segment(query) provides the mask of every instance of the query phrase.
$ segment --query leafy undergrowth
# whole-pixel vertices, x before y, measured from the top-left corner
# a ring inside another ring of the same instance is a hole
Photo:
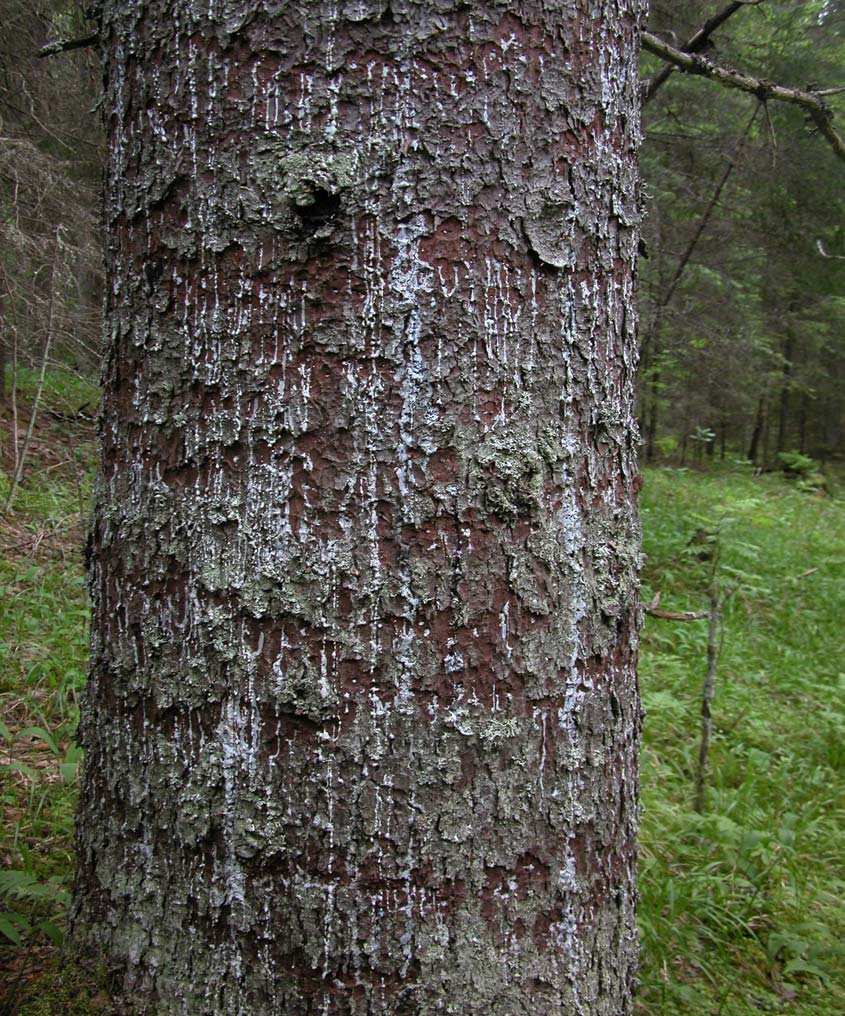
[[[84,680],[87,652],[87,611],[82,566],[82,550],[95,452],[92,414],[98,398],[96,386],[67,372],[48,375],[21,482],[10,512],[0,516],[0,986],[0,1012],[17,1012],[17,1003],[32,978],[51,963],[61,940],[73,858],[73,829],[79,752],[72,739],[78,718],[78,698]],[[0,406],[0,509],[6,502],[14,466],[11,406]],[[34,373],[21,371],[17,394],[19,434],[26,429],[36,384]]]
[[[845,638],[845,504],[839,497],[813,495],[775,474],[754,478],[747,466],[719,471],[648,470],[641,498],[646,559],[642,600],[650,602],[659,590],[663,609],[706,610],[712,580],[729,596],[724,608],[706,798],[701,815],[693,810],[708,623],[647,619],[643,636],[641,683],[646,711],[642,765],[641,903],[643,962],[638,1014],[740,1016],[758,1012],[829,1015],[845,1011],[845,856],[840,835],[845,821]]]
[[[647,713],[642,777],[641,906],[643,969],[637,1016],[744,1016],[759,1012],[825,1016],[845,1010],[845,911],[845,857],[837,831],[845,825],[845,665],[842,630],[845,581],[845,502],[813,495],[775,475],[754,478],[745,466],[716,472],[649,470],[642,496],[646,553],[643,598],[648,603],[659,589],[668,610],[705,610],[712,578],[732,594],[725,607],[707,795],[702,814],[693,812],[701,688],[705,669],[707,623],[648,619],[643,633],[642,686]],[[103,989],[58,952],[70,879],[78,752],[72,740],[86,657],[86,611],[81,553],[94,452],[92,424],[76,414],[80,406],[97,402],[93,386],[68,376],[51,375],[14,513],[0,519],[0,979],[0,1014],[102,1013],[109,1007]],[[8,441],[0,458],[0,500],[4,501],[12,468]],[[24,377],[22,404],[32,395],[35,379]],[[11,432],[8,407],[2,407],[3,434]]]

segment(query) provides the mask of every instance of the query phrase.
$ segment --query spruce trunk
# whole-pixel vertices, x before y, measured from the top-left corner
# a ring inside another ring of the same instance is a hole
[[[455,0],[206,0],[105,0],[101,29],[106,61],[108,290],[102,466],[90,552],[94,651],[81,731],[86,754],[73,929],[108,960],[124,1010],[145,1015],[270,1014],[619,1016],[630,1011],[636,959],[634,878],[639,707],[636,682],[638,536],[633,388],[636,343],[633,280],[639,215],[637,45],[641,0],[462,2]]]

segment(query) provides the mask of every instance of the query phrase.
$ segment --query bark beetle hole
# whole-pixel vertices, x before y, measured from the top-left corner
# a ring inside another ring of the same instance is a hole
[[[297,210],[302,222],[302,230],[307,234],[313,234],[321,226],[333,218],[340,209],[341,200],[339,196],[331,193],[322,188],[316,188],[313,193],[313,201],[306,206],[298,206]]]

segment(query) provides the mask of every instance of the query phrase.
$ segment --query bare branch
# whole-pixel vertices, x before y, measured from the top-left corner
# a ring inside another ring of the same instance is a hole
[[[721,646],[717,644],[718,629],[721,620],[723,603],[720,603],[718,587],[715,581],[711,589],[707,651],[707,670],[703,689],[701,710],[702,730],[697,769],[695,798],[693,807],[696,812],[701,813],[703,809],[710,739],[712,734],[712,704],[715,692],[718,662]]]
[[[833,115],[817,92],[787,87],[769,81],[748,76],[716,64],[702,56],[682,52],[649,33],[643,33],[642,44],[645,49],[688,73],[705,77],[716,81],[726,87],[733,88],[753,94],[762,102],[773,99],[798,106],[806,110],[820,132],[824,135],[839,158],[845,161],[845,142],[833,125]]]
[[[649,606],[644,606],[644,612],[648,615],[660,619],[678,621],[691,621],[705,619],[710,616],[710,611],[704,611],[678,612],[665,610]]]
[[[822,257],[829,259],[845,260],[845,255],[831,254],[827,252],[820,239],[816,239],[816,245],[818,250]],[[809,574],[807,571],[803,574]]]
[[[746,6],[755,6],[765,0],[733,0],[726,7],[714,15],[683,44],[681,51],[687,53],[693,53],[700,52],[707,44],[712,33],[737,11]],[[668,64],[644,84],[643,95],[643,105],[648,102],[674,71],[674,65]]]
[[[97,44],[99,40],[99,35],[95,33],[86,37],[69,40],[58,40],[47,44],[39,49],[35,55],[39,58],[43,58],[58,54],[60,53],[93,46]]]

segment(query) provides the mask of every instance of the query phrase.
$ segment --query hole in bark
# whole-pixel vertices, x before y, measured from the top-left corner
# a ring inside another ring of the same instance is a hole
[[[341,200],[339,196],[331,193],[323,188],[315,188],[313,192],[313,200],[307,205],[297,207],[297,211],[301,219],[303,232],[309,235],[313,234],[323,225],[328,222],[336,215],[340,208]]]
[[[148,286],[148,292],[152,292],[156,284],[162,276],[164,268],[164,264],[161,260],[153,259],[145,263],[144,268],[144,272]]]

